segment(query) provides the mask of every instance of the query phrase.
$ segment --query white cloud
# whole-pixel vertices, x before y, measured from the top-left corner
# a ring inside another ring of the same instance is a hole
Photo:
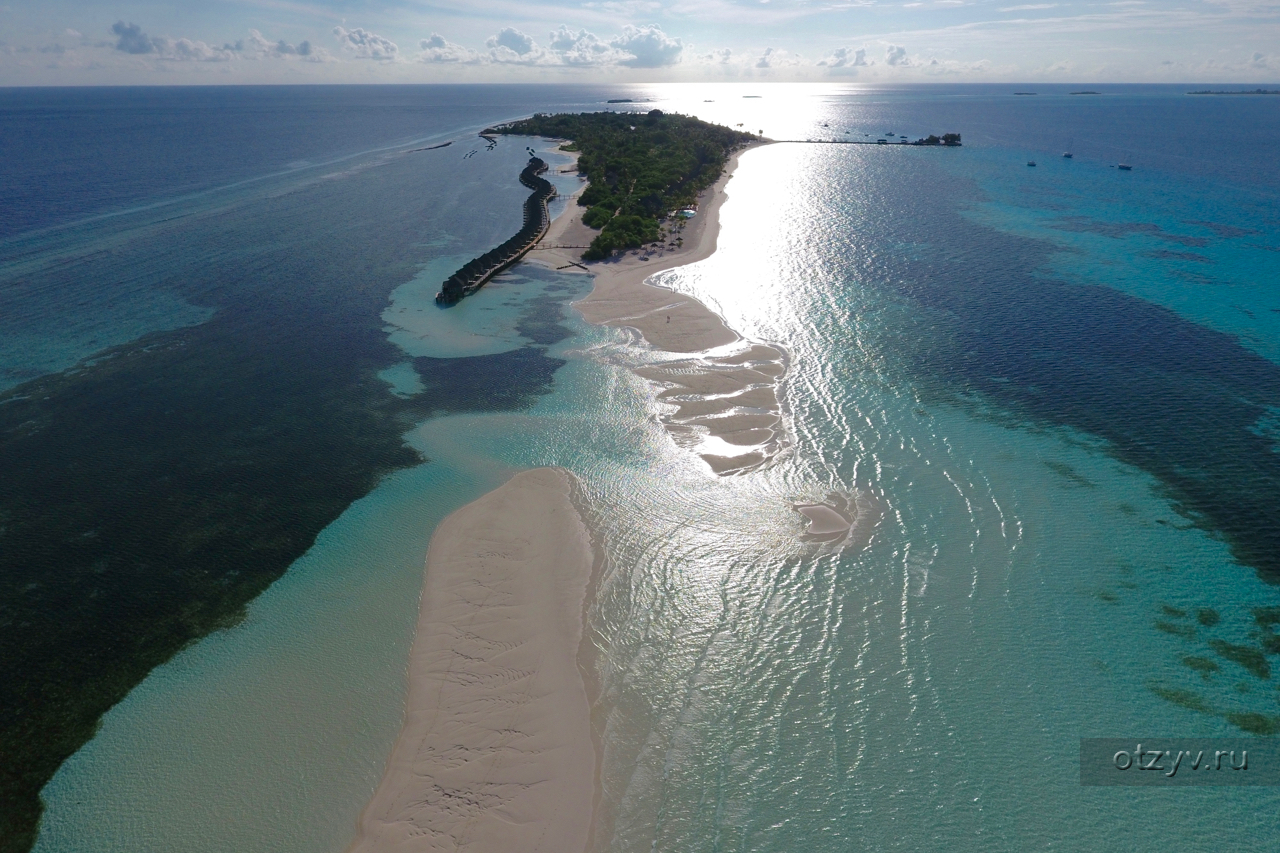
[[[511,27],[505,27],[496,35],[489,38],[485,45],[492,49],[505,49],[523,58],[536,50],[536,45],[532,37]]]
[[[933,57],[930,61],[922,66],[923,73],[931,75],[959,75],[976,76],[982,74],[989,74],[992,69],[992,63],[985,59],[973,61],[943,60]],[[922,67],[918,61],[910,64],[915,67]]]
[[[237,46],[245,59],[269,58],[274,59],[286,59],[295,58],[315,62],[331,61],[332,57],[322,48],[313,45],[308,41],[304,40],[295,45],[290,44],[282,39],[274,42],[266,38],[258,30],[250,29],[247,42],[238,42]]]
[[[356,58],[383,61],[396,61],[399,57],[399,47],[390,40],[359,27],[349,30],[337,25],[332,31],[344,48]]]
[[[78,31],[72,28],[68,28],[64,30],[64,35],[74,38],[82,38],[82,34]]]
[[[761,70],[797,66],[803,64],[802,58],[785,50],[771,47],[766,49],[756,61],[754,67]]]
[[[636,27],[628,25],[624,29],[622,34],[611,41],[612,46],[622,52],[630,55],[629,59],[622,60],[619,64],[635,68],[654,68],[674,65],[680,61],[684,48],[681,39],[668,37],[658,26]]]
[[[886,49],[885,63],[890,66],[909,66],[912,64],[907,55],[905,47],[897,45],[889,44]]]
[[[1051,3],[1035,4],[1019,5],[999,8],[998,11],[1005,12],[1031,10],[1042,10],[1047,9],[1056,8],[1061,4]]]
[[[157,46],[154,39],[146,35],[138,24],[134,23],[126,24],[122,21],[117,21],[110,30],[118,37],[115,47],[116,50],[136,55],[152,53],[156,52]]]
[[[118,21],[110,29],[117,37],[115,50],[133,55],[151,55],[158,59],[174,61],[221,62],[236,58],[237,47],[232,45],[212,46],[202,41],[183,38],[174,40],[164,37],[155,37],[147,35],[138,24]]]
[[[504,28],[487,40],[488,55],[482,60],[491,63],[545,66],[658,68],[677,64],[683,56],[684,46],[680,39],[670,38],[656,25],[643,27],[625,26],[621,34],[606,39],[584,29],[575,31],[562,24],[557,30],[549,34],[549,47],[542,47],[529,35],[511,27]]]
[[[609,42],[584,29],[574,32],[562,24],[556,31],[550,34],[550,48],[562,64],[584,66],[617,64],[629,56],[622,54]]]
[[[834,69],[865,67],[875,63],[866,59],[866,48],[860,48],[854,49],[843,47],[837,49],[830,55],[816,64]]]
[[[183,38],[172,41],[160,38],[155,40],[161,58],[180,61],[219,62],[229,61],[236,58],[236,48],[230,44],[219,47],[209,45],[202,41]]]
[[[558,29],[550,34],[550,46],[553,50],[563,52],[574,52],[584,47],[592,51],[598,44],[603,49],[607,49],[607,45],[587,30],[581,29],[575,33],[568,27],[562,24]]]
[[[1267,60],[1267,56],[1259,52],[1255,52],[1252,56],[1250,65],[1255,68],[1265,69],[1269,67]]]
[[[332,59],[327,52],[304,41],[294,46],[282,40],[273,42],[265,38],[259,31],[250,29],[248,39],[216,46],[202,41],[186,38],[173,39],[148,35],[136,24],[119,21],[111,28],[116,37],[115,50],[139,56],[151,56],[158,60],[180,62],[226,62],[239,59],[254,60],[269,58],[286,59],[293,58],[316,62],[328,61]]]
[[[512,27],[506,27],[486,40],[486,45],[489,49],[485,62],[496,64],[538,66],[563,64],[558,54],[538,45],[533,37]]]
[[[475,51],[457,44],[450,42],[441,35],[433,32],[429,38],[420,40],[419,45],[422,51],[418,59],[422,62],[431,63],[475,63],[480,61],[480,55]]]

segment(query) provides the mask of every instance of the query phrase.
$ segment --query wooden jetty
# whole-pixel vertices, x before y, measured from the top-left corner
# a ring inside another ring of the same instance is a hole
[[[540,176],[548,170],[548,164],[537,157],[531,157],[528,164],[520,175],[520,182],[533,191],[523,204],[523,226],[516,234],[498,247],[470,261],[445,280],[436,296],[436,303],[443,305],[452,305],[475,292],[492,278],[517,262],[542,239],[551,224],[547,202],[558,193],[551,183]]]
[[[957,133],[955,141],[946,141],[932,142],[925,140],[908,141],[904,139],[887,139],[889,138],[871,140],[853,139],[795,139],[769,140],[773,143],[800,144],[864,145],[926,147],[963,147]]]

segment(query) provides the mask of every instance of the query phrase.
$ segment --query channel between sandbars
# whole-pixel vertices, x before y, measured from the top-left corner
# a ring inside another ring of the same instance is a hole
[[[431,538],[417,629],[411,655],[405,721],[382,780],[360,819],[358,836],[348,853],[421,853],[438,851],[575,853],[587,849],[598,782],[587,686],[579,660],[584,633],[584,608],[596,561],[588,531],[573,499],[576,481],[563,469],[541,468],[516,474],[509,482],[445,518]]]

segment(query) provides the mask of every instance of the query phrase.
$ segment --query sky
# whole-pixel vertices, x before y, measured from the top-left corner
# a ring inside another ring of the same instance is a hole
[[[957,82],[1172,82],[1275,83],[1280,80],[1280,0],[1043,0],[528,0],[0,0],[0,86],[58,85],[491,82],[620,83],[762,81],[829,81],[898,84]]]

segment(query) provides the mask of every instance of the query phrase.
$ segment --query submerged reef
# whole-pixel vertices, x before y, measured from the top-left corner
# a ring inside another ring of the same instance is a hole
[[[248,605],[311,546],[320,532],[389,473],[424,461],[403,439],[406,430],[434,413],[518,410],[548,391],[562,361],[547,355],[546,347],[565,336],[556,304],[525,319],[538,344],[491,356],[412,359],[423,390],[407,397],[393,396],[379,373],[405,356],[388,338],[381,317],[391,292],[414,274],[433,218],[456,215],[465,198],[442,210],[434,177],[372,169],[363,183],[324,182],[260,203],[173,221],[159,236],[119,241],[110,252],[61,264],[38,282],[85,274],[105,283],[136,277],[163,282],[192,303],[214,309],[201,325],[156,333],[94,355],[70,370],[38,378],[0,393],[0,853],[25,853],[34,842],[42,808],[39,793],[65,760],[94,735],[99,719],[157,666],[206,634],[236,625]],[[401,194],[396,204],[359,203],[394,183]]]

